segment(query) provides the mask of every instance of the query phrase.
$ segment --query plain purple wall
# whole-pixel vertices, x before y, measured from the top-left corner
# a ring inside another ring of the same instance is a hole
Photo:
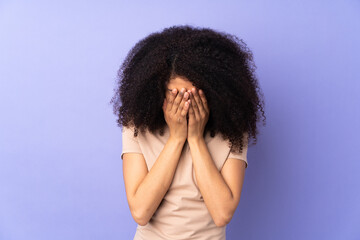
[[[228,240],[308,239],[360,240],[360,143],[359,139],[360,97],[360,1],[267,1],[263,0],[233,1],[93,1],[0,1],[0,240],[7,240],[76,240],[80,239],[103,240],[133,239],[136,225],[130,214],[125,195],[120,154],[122,149],[121,130],[116,124],[116,118],[109,103],[115,85],[116,71],[133,45],[148,34],[172,25],[187,24],[228,32],[242,38],[253,52],[260,84],[265,96],[266,126],[260,128],[257,145],[249,147],[248,156],[249,166],[246,173],[240,204],[227,230]]]

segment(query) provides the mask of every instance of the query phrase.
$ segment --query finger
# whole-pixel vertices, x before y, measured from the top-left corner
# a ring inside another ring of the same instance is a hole
[[[177,95],[173,103],[173,105],[171,109],[171,111],[173,114],[177,114],[176,113],[180,104],[183,99],[183,97],[185,90],[183,87],[180,92]]]
[[[193,92],[191,92],[190,96],[192,108],[193,108],[194,115],[197,120],[200,119],[199,109],[198,108],[196,101],[194,98]]]
[[[190,107],[190,99],[186,101],[182,110],[181,115],[183,117],[185,117],[187,114]]]
[[[189,96],[188,92],[185,92],[183,95],[183,97],[175,114],[176,114],[180,115],[184,106],[184,105],[188,99],[188,94]]]
[[[193,103],[191,99],[189,99],[190,104],[188,112],[189,116],[189,120],[195,117],[193,107],[192,105]]]
[[[199,113],[203,112],[204,111],[204,107],[203,107],[201,99],[198,92],[198,89],[194,88],[192,88],[192,92],[194,96],[195,101],[196,101]]]
[[[204,108],[206,112],[209,112],[208,103],[207,105],[207,100],[204,93],[202,89],[200,89],[199,92],[202,103]]]
[[[177,90],[175,87],[170,94],[170,96],[167,100],[166,103],[167,101],[166,111],[171,111],[174,101],[174,100],[177,95]]]

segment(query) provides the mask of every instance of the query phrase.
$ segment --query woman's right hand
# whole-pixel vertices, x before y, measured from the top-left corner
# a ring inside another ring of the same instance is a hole
[[[185,88],[182,88],[180,92],[177,92],[177,89],[173,89],[169,95],[164,100],[163,107],[164,116],[165,120],[169,127],[170,131],[170,136],[184,141],[187,139],[187,119],[186,117],[188,113],[189,107],[190,102],[189,95]]]

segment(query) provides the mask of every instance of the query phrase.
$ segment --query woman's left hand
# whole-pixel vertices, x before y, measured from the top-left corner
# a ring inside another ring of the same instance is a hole
[[[203,91],[192,88],[192,91],[188,90],[189,94],[191,91],[190,98],[190,107],[188,113],[189,117],[188,124],[188,131],[187,138],[188,142],[191,140],[195,140],[203,137],[204,130],[209,117],[209,108]]]

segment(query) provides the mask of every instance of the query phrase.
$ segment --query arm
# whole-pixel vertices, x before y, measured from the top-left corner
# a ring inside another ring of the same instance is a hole
[[[126,194],[131,213],[135,221],[141,225],[146,225],[156,211],[169,188],[174,176],[186,138],[187,132],[187,124],[186,117],[189,107],[188,96],[184,88],[177,94],[177,89],[173,89],[172,92],[167,94],[162,107],[164,114],[165,120],[169,127],[170,136],[163,149],[156,160],[150,171],[148,171],[143,154],[135,153],[124,154],[123,160],[123,170]],[[133,142],[139,152],[138,146]]]
[[[171,95],[170,92],[164,100],[163,108],[165,120],[169,126],[170,136],[167,142],[149,172],[142,153],[130,153],[124,154],[123,160],[123,172],[126,191],[129,206],[134,220],[140,225],[146,225],[153,215],[164,197],[172,181],[182,150],[184,144],[186,140],[187,130],[187,124],[186,117],[189,107],[188,96],[184,89],[177,95],[177,89],[173,89]]]
[[[208,149],[203,136],[204,129],[209,117],[210,110],[204,93],[202,90],[197,91],[194,87],[190,92],[191,106],[189,110],[189,120],[188,139],[197,182],[205,203],[214,221],[217,226],[224,226],[229,223],[233,215],[240,200],[240,196],[243,183],[246,165],[245,161],[239,161],[231,157],[227,159],[220,173],[214,163]]]
[[[240,200],[241,192],[245,174],[245,169],[246,163],[243,161],[238,159],[230,158],[226,160],[221,172],[219,172],[211,157],[204,139],[200,138],[198,139],[189,141],[189,144],[197,182],[205,203],[214,221],[217,226],[224,226],[229,223],[235,211]]]
[[[153,215],[167,191],[172,181],[181,153],[185,141],[170,137],[157,159],[152,168],[148,172],[145,160],[142,154],[136,153],[124,153],[123,158],[123,173],[127,198],[131,213],[135,221],[140,225],[146,225]]]

